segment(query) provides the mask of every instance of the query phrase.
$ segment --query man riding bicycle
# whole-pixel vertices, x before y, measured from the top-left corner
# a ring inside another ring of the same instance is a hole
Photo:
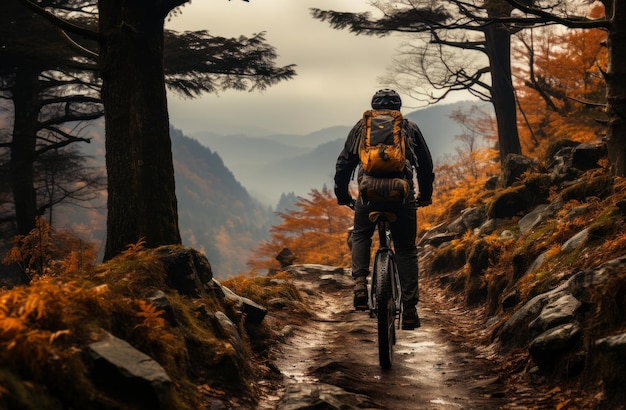
[[[366,133],[366,122],[361,118],[349,133],[343,149],[336,162],[335,184],[334,189],[338,204],[354,207],[354,225],[352,235],[352,275],[355,281],[354,298],[354,307],[358,310],[368,310],[367,278],[369,273],[372,239],[376,224],[369,219],[370,212],[383,210],[392,211],[397,215],[397,220],[390,224],[393,239],[402,292],[401,298],[403,306],[402,329],[412,330],[421,326],[416,307],[419,299],[417,252],[416,242],[417,220],[416,212],[417,206],[425,206],[431,204],[432,187],[434,179],[433,166],[431,155],[423,136],[416,123],[407,119],[402,119],[402,128],[406,137],[406,152],[412,154],[406,156],[406,166],[393,177],[407,181],[409,191],[406,199],[401,202],[374,202],[367,199],[360,193],[355,202],[350,193],[348,187],[355,169],[360,165],[359,180],[363,177],[363,168],[359,151]],[[377,91],[372,98],[371,104],[372,110],[400,110],[402,102],[397,92],[389,89]],[[413,170],[417,171],[417,181],[419,185],[419,194],[416,198],[413,180]]]

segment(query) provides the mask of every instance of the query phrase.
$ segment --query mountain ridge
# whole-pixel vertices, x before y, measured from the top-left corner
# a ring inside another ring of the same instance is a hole
[[[324,185],[332,187],[335,164],[346,137],[353,125],[347,126],[338,125],[324,128],[304,135],[288,134],[280,134],[266,135],[260,138],[241,134],[224,135],[208,132],[191,134],[201,143],[218,153],[226,165],[249,192],[258,199],[269,206],[276,206],[282,194],[293,193],[298,196],[305,196],[313,189],[321,189]],[[416,122],[424,135],[434,160],[439,162],[456,150],[456,136],[464,132],[461,126],[449,118],[455,110],[466,110],[475,105],[485,106],[488,111],[492,107],[485,102],[463,101],[455,103],[432,106],[407,113],[405,117]]]

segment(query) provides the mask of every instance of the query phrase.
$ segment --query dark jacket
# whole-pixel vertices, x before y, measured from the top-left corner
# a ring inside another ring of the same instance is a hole
[[[403,121],[403,126],[412,149],[407,148],[407,157],[411,162],[417,173],[417,179],[419,186],[419,197],[421,200],[430,201],[432,195],[434,176],[432,158],[429,149],[421,132],[416,123],[405,118]],[[348,189],[348,186],[354,171],[359,164],[359,149],[360,141],[365,132],[365,127],[361,118],[356,124],[349,133],[344,147],[337,160],[336,165],[336,171],[334,179],[334,190],[339,204],[348,204],[352,199]],[[411,153],[415,153],[415,158]]]

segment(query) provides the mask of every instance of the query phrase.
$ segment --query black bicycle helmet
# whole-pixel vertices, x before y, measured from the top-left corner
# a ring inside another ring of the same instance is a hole
[[[402,103],[401,99],[399,95],[395,90],[389,89],[381,89],[374,94],[372,98],[371,105],[372,109],[385,109],[400,110]]]

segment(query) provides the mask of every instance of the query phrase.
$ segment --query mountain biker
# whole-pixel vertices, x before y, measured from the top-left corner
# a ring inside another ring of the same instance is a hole
[[[351,206],[354,210],[354,225],[352,235],[352,275],[355,281],[354,296],[354,307],[358,310],[368,310],[367,278],[369,272],[372,238],[376,225],[367,218],[371,210],[392,210],[397,216],[397,220],[390,225],[393,239],[402,291],[401,299],[403,304],[402,329],[412,330],[421,326],[416,307],[419,299],[416,237],[417,223],[416,210],[418,206],[425,206],[431,204],[432,187],[434,179],[432,157],[422,134],[416,123],[405,118],[402,125],[407,137],[407,153],[412,151],[415,155],[407,155],[407,165],[402,177],[409,181],[410,191],[409,198],[402,203],[372,203],[364,200],[360,193],[355,201],[352,197],[348,187],[354,171],[360,163],[359,144],[365,133],[364,119],[359,120],[349,133],[343,149],[337,159],[334,189],[338,204]],[[390,89],[384,89],[376,92],[372,97],[371,106],[373,110],[400,110],[402,102],[397,92]],[[416,198],[413,180],[413,170],[417,171],[417,181],[419,185],[419,194]],[[359,177],[364,172],[360,168]]]

